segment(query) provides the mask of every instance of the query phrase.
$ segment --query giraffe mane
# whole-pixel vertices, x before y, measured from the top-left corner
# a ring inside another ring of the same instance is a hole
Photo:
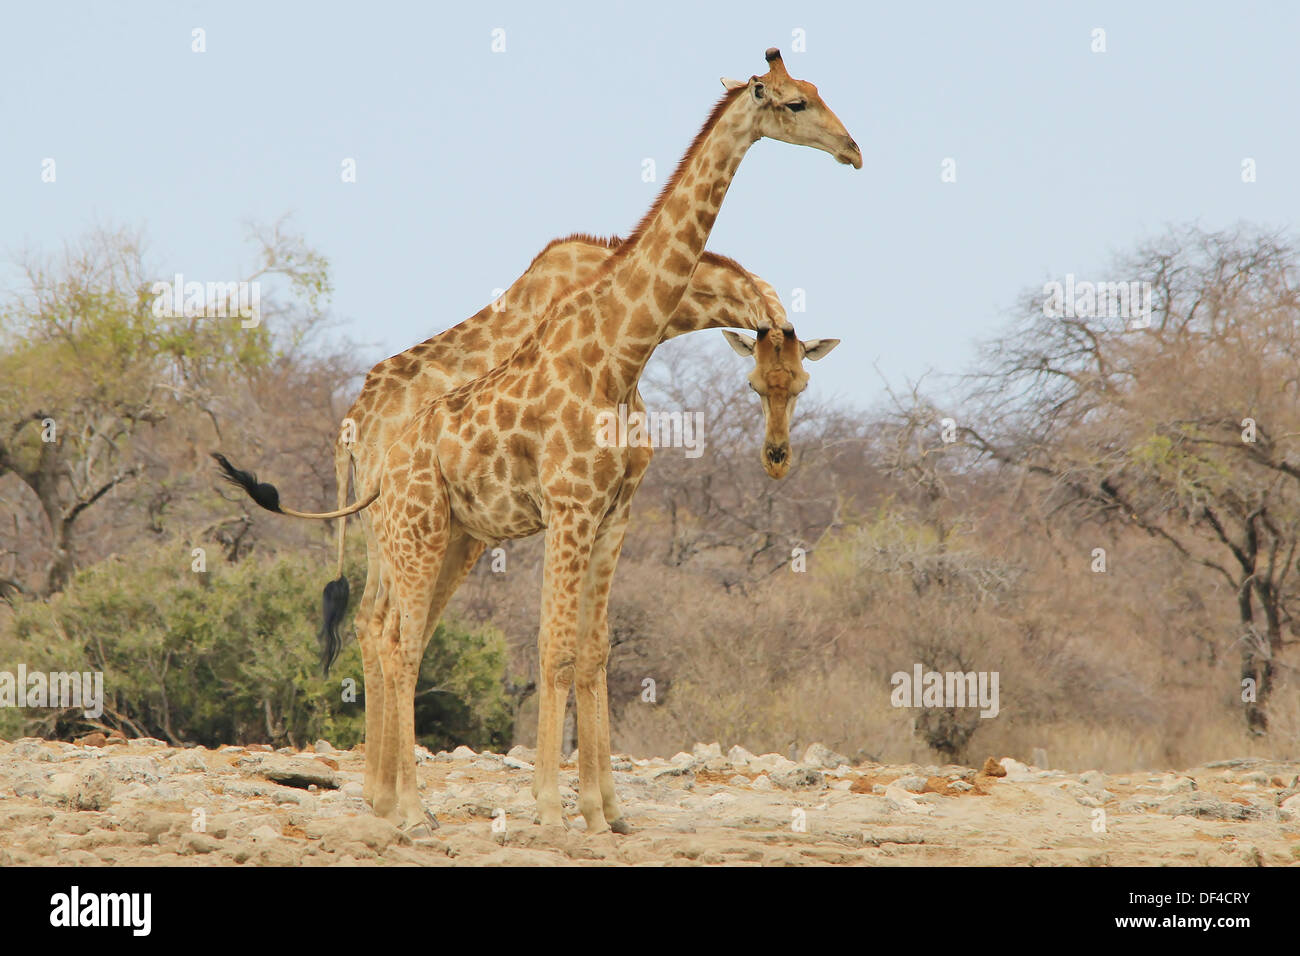
[[[690,161],[701,147],[726,110],[747,88],[743,87],[727,91],[717,102],[653,203],[635,228],[598,269],[602,274],[611,271],[628,249],[633,248],[658,213],[668,197],[674,190]]]
[[[616,236],[603,237],[581,232],[576,232],[550,240],[534,257],[525,273],[531,270],[535,264],[553,248],[571,242],[578,242],[583,244],[597,246],[607,249],[615,249],[624,241],[622,237]]]
[[[582,232],[575,232],[551,240],[536,254],[525,272],[529,270],[554,247],[572,242],[595,246],[617,251],[620,247],[636,238],[637,231],[625,238],[617,235],[599,236]],[[707,250],[701,254],[701,261],[717,266],[733,269],[749,276],[748,271],[734,258]],[[656,202],[656,208],[662,200],[662,196]]]

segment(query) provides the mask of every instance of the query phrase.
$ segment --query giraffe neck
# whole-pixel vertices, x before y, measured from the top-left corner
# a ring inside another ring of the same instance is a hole
[[[718,328],[741,328],[753,331],[762,326],[781,326],[785,324],[785,312],[774,290],[763,280],[751,274],[730,260],[715,259],[706,253],[695,272],[690,285],[663,332],[663,340],[690,332]]]
[[[744,107],[743,90],[725,95],[684,156],[670,180],[636,231],[620,246],[611,259],[605,291],[606,301],[601,302],[597,322],[597,338],[607,353],[605,368],[606,394],[633,389],[647,360],[664,337],[697,267],[728,188],[742,159],[755,139]]]

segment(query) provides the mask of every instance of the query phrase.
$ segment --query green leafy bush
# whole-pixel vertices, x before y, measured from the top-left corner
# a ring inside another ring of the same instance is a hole
[[[105,712],[96,722],[78,710],[0,708],[0,735],[74,736],[96,727],[209,746],[254,742],[300,746],[322,736],[342,748],[360,741],[364,727],[364,686],[359,648],[353,640],[345,648],[328,679],[320,677],[316,639],[321,587],[331,572],[317,561],[294,555],[209,565],[205,572],[192,571],[189,545],[177,544],[140,554],[111,558],[78,573],[67,590],[48,601],[21,600],[0,636],[0,670],[15,673],[20,662],[29,671],[102,671]],[[511,736],[511,713],[502,686],[505,663],[504,640],[495,630],[470,632],[449,621],[435,629],[417,692],[417,735],[433,750],[465,743],[478,747],[497,745]],[[347,569],[355,604],[365,572],[354,556]]]

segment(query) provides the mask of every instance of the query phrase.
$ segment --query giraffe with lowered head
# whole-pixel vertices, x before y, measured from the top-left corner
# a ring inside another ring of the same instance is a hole
[[[746,82],[724,80],[725,92],[641,224],[589,278],[558,294],[547,308],[538,331],[505,362],[477,379],[446,394],[416,416],[385,454],[379,486],[367,495],[381,563],[380,587],[385,593],[379,645],[384,686],[383,742],[374,806],[376,813],[414,825],[424,818],[415,778],[413,699],[420,661],[431,630],[484,544],[545,531],[545,560],[540,633],[539,726],[534,788],[542,825],[564,824],[558,782],[563,704],[571,685],[576,692],[579,757],[579,807],[590,833],[625,829],[610,773],[607,727],[601,727],[609,646],[603,615],[632,500],[651,455],[648,446],[610,448],[596,441],[600,417],[620,404],[637,405],[636,383],[690,284],[731,180],[751,144],[764,137],[817,148],[858,169],[862,164],[860,149],[811,84],[789,76],[776,49],[769,49],[767,72]],[[802,347],[792,331],[761,336],[780,364],[765,383],[791,396],[806,384]],[[767,460],[779,465],[789,452],[779,447],[766,447]]]
[[[334,447],[339,515],[356,511],[347,507],[349,471],[357,491],[377,487],[384,452],[419,410],[444,393],[475,378],[509,358],[526,338],[535,335],[542,309],[559,290],[589,276],[623,241],[576,235],[550,242],[497,301],[459,324],[373,366],[360,393],[348,411]],[[766,329],[790,330],[785,311],[771,286],[730,259],[706,251],[664,334],[664,338],[710,328],[744,328],[766,337]],[[366,768],[364,794],[371,801],[382,750],[383,689],[376,632],[369,626],[379,588],[379,558],[367,510],[359,511],[367,543],[368,573],[356,615],[356,633],[362,653],[366,712]],[[764,403],[766,422],[765,447],[787,447],[793,406],[783,404],[779,388],[773,393],[768,386],[769,376],[779,377],[778,351],[760,344],[756,337],[725,331],[733,349],[756,360],[749,381]],[[346,516],[337,518],[337,575],[324,592],[325,619],[320,636],[323,670],[327,673],[343,644],[339,630],[349,597],[343,570]],[[224,456],[214,455],[228,478],[246,489],[258,503],[273,511],[298,517],[325,517],[282,508],[275,488],[232,466]],[[816,360],[829,353],[839,339],[803,342],[804,358]],[[764,467],[773,478],[782,477],[789,463],[763,456]],[[775,415],[769,399],[770,394],[776,394]],[[608,716],[601,726],[608,733]]]

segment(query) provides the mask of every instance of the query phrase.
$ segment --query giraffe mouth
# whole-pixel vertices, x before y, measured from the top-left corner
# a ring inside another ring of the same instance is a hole
[[[765,448],[763,456],[763,468],[770,477],[776,479],[782,478],[788,473],[790,466],[790,454],[788,445],[775,445]]]
[[[842,147],[835,155],[836,160],[842,164],[849,165],[856,169],[862,168],[862,155],[858,144],[850,137],[846,136],[842,141]]]

